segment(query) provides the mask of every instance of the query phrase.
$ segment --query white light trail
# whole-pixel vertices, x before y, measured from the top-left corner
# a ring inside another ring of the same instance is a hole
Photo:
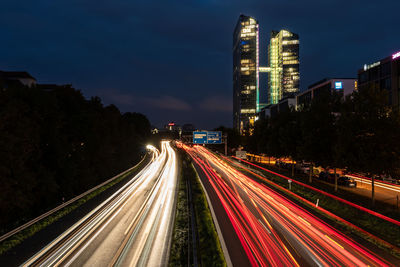
[[[156,265],[162,265],[166,264],[173,220],[176,197],[177,171],[177,162],[175,152],[168,141],[162,141],[161,146],[161,152],[151,145],[146,147],[153,155],[151,161],[133,178],[125,185],[105,201],[31,258],[22,265],[26,266],[33,265],[40,266],[75,265],[89,264],[100,261],[112,264],[134,265],[150,263]],[[94,256],[97,246],[103,246],[103,242],[114,251],[107,259],[107,253],[98,253]],[[120,242],[107,243],[108,237],[100,234],[104,232],[115,233],[114,240],[120,240]],[[133,208],[138,212],[130,222],[125,218],[129,218]],[[124,227],[119,231],[111,232],[117,227]],[[142,205],[138,205],[138,200],[143,201]]]

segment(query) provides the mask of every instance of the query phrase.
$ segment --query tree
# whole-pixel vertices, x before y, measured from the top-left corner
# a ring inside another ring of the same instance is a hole
[[[374,176],[386,173],[394,173],[400,165],[400,114],[387,104],[388,95],[386,90],[382,90],[371,87],[360,91],[354,92],[352,98],[347,99],[338,122],[339,135],[336,153],[338,158],[342,159],[343,165],[347,166],[349,170],[371,174],[372,182],[372,190],[371,197],[373,206],[375,201],[374,192]]]
[[[50,90],[38,86],[31,88],[15,83],[6,88],[0,86],[0,184],[0,232],[13,227],[16,222],[29,219],[59,204],[63,198],[68,199],[79,194],[121,171],[130,167],[138,160],[150,134],[150,123],[144,115],[137,113],[127,113],[122,115],[118,108],[112,105],[104,107],[99,97],[94,97],[89,100],[85,99],[80,91],[76,90],[70,86],[55,86]]]
[[[262,118],[258,120],[257,120],[255,124],[253,135],[249,137],[247,149],[251,152],[256,153],[266,153],[267,151],[267,143],[269,135],[268,136],[269,121],[268,117],[267,119]]]
[[[235,129],[222,126],[219,127],[214,129],[214,131],[220,131],[223,133],[221,134],[226,134],[228,138],[228,146],[229,150],[237,149],[239,146],[243,144],[244,139]]]
[[[313,98],[310,105],[306,106],[300,111],[301,129],[303,140],[299,147],[299,157],[312,163],[311,170],[314,165],[319,165],[325,168],[333,165],[336,171],[336,163],[333,155],[334,147],[336,142],[337,134],[336,124],[337,115],[336,111],[338,110],[341,96],[329,91],[322,91],[317,97]],[[337,189],[337,178],[335,173],[335,189]]]

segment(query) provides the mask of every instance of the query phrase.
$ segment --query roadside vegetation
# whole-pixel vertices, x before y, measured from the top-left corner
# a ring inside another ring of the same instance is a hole
[[[113,105],[103,106],[100,97],[85,98],[81,92],[68,85],[59,86],[55,85],[50,89],[38,85],[31,88],[15,83],[6,88],[0,85],[0,125],[0,235],[5,233],[19,226],[45,212],[103,182],[107,179],[127,169],[140,160],[140,156],[144,154],[146,144],[150,136],[150,123],[144,115],[137,113],[122,113]]]
[[[243,138],[245,150],[258,154],[264,154],[278,158],[290,158],[298,162],[305,161],[310,163],[314,166],[321,166],[327,169],[341,168],[351,172],[369,174],[374,180],[374,175],[383,175],[395,177],[400,177],[400,116],[399,110],[388,105],[388,95],[386,91],[373,88],[366,88],[355,92],[344,100],[336,93],[323,92],[312,100],[311,104],[301,107],[297,110],[292,109],[281,112],[272,118],[260,119],[256,123],[253,135]],[[371,205],[374,205],[374,192],[372,189],[371,200]]]
[[[26,239],[32,236],[36,233],[50,225],[84,204],[91,199],[97,196],[104,191],[121,182],[127,178],[127,177],[131,177],[141,170],[148,161],[147,159],[143,159],[140,163],[131,170],[121,175],[112,181],[99,188],[74,202],[58,211],[37,222],[23,230],[13,235],[7,239],[0,243],[0,255],[1,255],[22,242]]]
[[[270,170],[307,184],[311,186],[342,198],[352,202],[356,204],[376,211],[384,215],[397,220],[400,220],[400,207],[397,207],[397,203],[395,203],[396,198],[390,199],[393,200],[393,205],[380,201],[376,201],[374,206],[371,206],[371,202],[369,197],[352,192],[350,187],[349,190],[339,187],[336,192],[333,184],[328,182],[322,181],[314,176],[311,183],[309,181],[309,174],[302,173],[296,171],[294,177],[292,178],[290,169],[281,168],[274,165],[270,165],[259,163],[255,163],[262,167],[266,168]],[[357,186],[360,187],[361,186],[361,182],[358,182]],[[261,170],[264,173],[268,173]],[[287,187],[287,181],[286,184]]]
[[[190,266],[193,262],[192,248],[191,230],[189,208],[187,186],[190,182],[196,224],[195,234],[197,238],[197,257],[199,266],[226,266],[223,253],[208,204],[205,194],[200,183],[200,179],[197,174],[189,156],[184,151],[180,150],[179,155],[181,159],[181,179],[179,183],[177,210],[174,229],[172,247],[170,254],[169,266]],[[186,246],[184,240],[189,240]],[[186,197],[183,196],[186,189]],[[182,208],[184,204],[186,207]]]

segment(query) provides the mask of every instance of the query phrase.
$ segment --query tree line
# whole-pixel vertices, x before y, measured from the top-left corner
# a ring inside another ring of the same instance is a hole
[[[38,215],[47,210],[87,190],[135,164],[145,152],[144,148],[150,135],[150,124],[147,118],[139,113],[121,113],[115,105],[104,106],[99,97],[93,97],[89,100],[85,99],[81,92],[69,86],[55,86],[50,90],[43,88],[39,85],[31,88],[16,84],[7,87],[0,85],[0,231],[8,230],[16,224]]]
[[[340,94],[325,92],[313,99],[309,105],[303,106],[297,110],[292,108],[271,118],[260,119],[256,123],[253,136],[247,137],[247,149],[256,153],[264,153],[270,156],[279,157],[288,157],[300,161],[304,160],[325,168],[345,168],[349,171],[366,173],[372,175],[390,175],[400,177],[399,171],[400,165],[400,117],[399,110],[388,105],[388,91],[371,87],[364,90],[357,91],[344,99]]]

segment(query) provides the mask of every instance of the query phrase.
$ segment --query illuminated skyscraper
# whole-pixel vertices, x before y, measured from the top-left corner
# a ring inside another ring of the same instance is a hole
[[[254,125],[255,117],[259,107],[259,27],[258,23],[254,18],[244,15],[240,15],[239,19],[235,28],[233,36],[233,118],[234,128],[238,130],[241,134],[245,134],[248,128],[250,135]]]
[[[270,71],[269,72],[269,97],[268,102],[271,104],[277,104],[283,97],[292,96],[299,91],[299,82],[300,78],[299,67],[299,36],[286,30],[278,31],[272,31],[268,51]]]

